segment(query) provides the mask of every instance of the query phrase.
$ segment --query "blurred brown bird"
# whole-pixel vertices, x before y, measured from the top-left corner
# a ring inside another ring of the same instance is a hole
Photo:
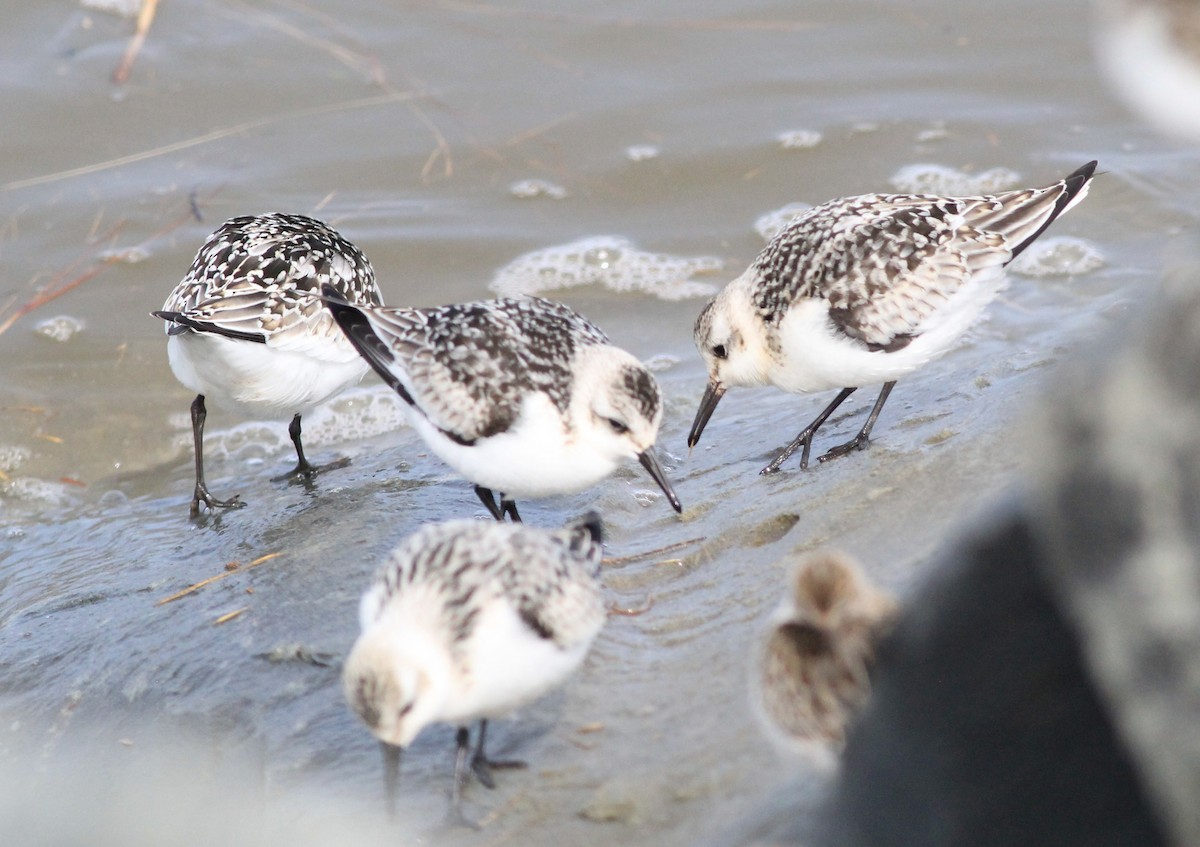
[[[879,638],[889,629],[898,609],[892,597],[871,583],[854,560],[838,551],[821,551],[802,560],[791,574],[789,595],[772,616],[770,628],[762,648],[753,687],[755,699],[770,735],[788,748],[818,754],[840,750],[847,726],[864,704],[870,692],[869,673]]]

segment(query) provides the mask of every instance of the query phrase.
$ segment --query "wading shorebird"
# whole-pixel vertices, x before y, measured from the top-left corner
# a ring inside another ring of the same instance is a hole
[[[771,241],[750,267],[704,307],[695,324],[694,339],[709,372],[709,382],[687,439],[693,448],[728,387],[771,385],[793,393],[841,389],[836,397],[761,473],[773,473],[800,447],[802,469],[807,467],[814,434],[842,402],[861,386],[884,383],[861,431],[849,442],[832,448],[819,458],[822,462],[866,447],[873,427],[896,381],[949,351],[1003,286],[1004,267],[1040,236],[1055,219],[1085,198],[1097,164],[1094,160],[1050,186],[971,197],[873,194],[834,200],[809,210]]]
[[[791,573],[786,596],[771,618],[769,630],[758,652],[751,697],[770,737],[789,750],[807,753],[824,762],[843,745],[847,727],[870,696],[870,673],[878,640],[889,630],[898,610],[892,597],[869,581],[853,559],[837,551],[822,551],[805,557]]]
[[[636,458],[659,486],[677,513],[682,507],[653,450],[662,414],[661,394],[652,373],[631,354],[611,344],[602,330],[564,305],[540,298],[492,300],[430,308],[384,308],[348,304],[332,286],[324,287],[325,302],[346,335],[370,365],[405,401],[411,422],[433,452],[475,485],[476,494],[496,519],[520,520],[514,498],[554,496],[584,490],[608,476],[626,459]]]
[[[232,218],[215,231],[199,250],[189,271],[155,315],[167,321],[169,363],[178,380],[197,395],[191,407],[195,460],[195,482],[190,514],[198,516],[201,502],[211,509],[243,507],[240,495],[221,501],[208,492],[203,465],[203,433],[207,414],[206,398],[247,417],[291,418],[289,433],[297,454],[297,467],[277,479],[308,478],[323,470],[347,465],[347,458],[320,467],[308,463],[301,442],[301,415],[358,382],[369,368],[330,317],[319,296],[323,284],[348,301],[370,307],[383,303],[370,263],[360,250],[327,225],[308,216],[276,213]]]
[[[385,765],[385,794],[389,815],[393,815],[401,753],[427,725],[440,722],[458,726],[456,763],[450,810],[452,822],[467,823],[460,808],[468,764],[469,724],[478,720],[481,726],[469,767],[485,787],[494,788],[493,767],[520,767],[523,763],[490,761],[484,750],[488,719],[507,714],[563,683],[581,663],[607,616],[598,579],[602,555],[600,518],[593,513],[558,531],[544,531],[516,524],[462,520],[426,526],[394,550],[360,603],[361,634],[345,662],[343,681],[348,704],[381,742]]]

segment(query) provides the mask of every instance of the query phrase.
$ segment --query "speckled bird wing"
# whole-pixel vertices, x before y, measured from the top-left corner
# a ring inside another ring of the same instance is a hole
[[[544,535],[518,534],[512,540],[512,555],[501,569],[500,576],[505,591],[524,622],[539,636],[553,641],[565,649],[589,640],[600,630],[606,616],[596,576],[600,566],[602,551],[600,543],[586,538],[581,527]]]
[[[776,325],[799,298],[814,297],[828,301],[832,323],[848,336],[859,340],[872,349],[899,349],[921,332],[923,323],[974,275],[1000,269],[1012,256],[1004,236],[968,224],[963,214],[968,202],[981,203],[988,198],[974,198],[970,201],[917,195],[868,195],[832,201],[815,208],[791,225],[757,257],[758,279],[755,295],[756,307],[766,323]]]
[[[782,232],[757,258],[756,306],[765,323],[777,325],[790,306],[800,298],[815,297],[828,301],[832,323],[843,332],[873,349],[898,349],[920,334],[929,318],[959,290],[974,281],[997,278],[1003,266],[1032,243],[1054,219],[1085,197],[1096,167],[1094,160],[1052,185],[985,196],[952,198],[929,195],[867,195],[835,200],[812,209]]]
[[[332,285],[351,303],[378,306],[382,301],[370,263],[358,248],[320,221],[301,215],[274,214],[233,218],[216,231],[200,249],[188,274],[174,290],[159,315],[169,321],[169,334],[189,329],[258,341],[287,349],[304,346],[313,334],[338,334],[316,295],[325,283]]]
[[[398,391],[448,437],[465,444],[506,431],[517,421],[524,398],[532,392],[542,392],[563,412],[569,404],[573,359],[579,345],[607,343],[605,333],[565,306],[536,298],[487,301],[424,309],[381,309],[363,310],[372,327],[394,359],[388,369]]]
[[[451,644],[465,645],[473,634],[483,608],[499,601],[508,603],[536,636],[547,639],[566,649],[595,636],[606,618],[597,577],[602,553],[602,545],[581,526],[549,533],[524,526],[473,521],[452,521],[426,526],[400,546],[376,576],[375,581],[362,600],[360,615],[364,629],[380,618],[389,605],[410,592],[433,591],[440,601],[442,617],[452,635]]]

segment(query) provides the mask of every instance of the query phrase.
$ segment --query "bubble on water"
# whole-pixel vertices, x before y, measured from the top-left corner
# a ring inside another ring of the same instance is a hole
[[[617,292],[640,291],[668,301],[712,295],[716,290],[715,286],[694,281],[693,276],[720,271],[724,263],[718,258],[705,256],[689,258],[640,251],[627,239],[611,236],[597,236],[524,254],[498,271],[489,286],[491,290],[503,296],[532,295],[584,285],[598,284]]]
[[[408,424],[403,402],[393,389],[383,384],[349,389],[330,402],[307,413],[302,418],[302,438],[305,447],[326,447],[353,440],[369,438],[400,429]],[[250,421],[223,428],[211,429],[214,416],[210,415],[205,436],[205,457],[215,460],[232,460],[251,465],[261,464],[266,458],[295,450],[287,429],[289,421]],[[179,431],[173,440],[179,449],[190,452],[192,448],[190,416],[172,414],[167,420]]]
[[[630,161],[637,162],[645,161],[656,158],[660,155],[660,151],[658,147],[653,145],[633,145],[626,148],[625,155]]]
[[[293,448],[287,430],[286,424],[282,422],[251,421],[237,424],[229,428],[205,432],[204,453],[206,460],[232,460],[249,464],[262,462],[264,458]],[[190,445],[190,436],[186,442]]]
[[[65,505],[72,501],[72,494],[66,484],[30,477],[18,477],[4,481],[2,490],[5,496],[14,500],[26,503],[51,506],[60,506]]]
[[[908,193],[965,196],[993,193],[1016,187],[1021,178],[1017,172],[1000,167],[976,174],[971,174],[946,166],[934,164],[912,164],[902,168],[892,176],[890,183],[897,191]]]
[[[771,241],[797,218],[813,208],[810,204],[800,203],[791,203],[779,209],[767,213],[757,218],[754,224],[755,231],[766,241]]]
[[[26,447],[15,445],[0,445],[0,472],[7,473],[13,472],[32,456],[32,451]]]
[[[1039,239],[1031,245],[1008,266],[1013,272],[1030,277],[1046,277],[1079,275],[1104,267],[1106,261],[1101,251],[1092,244],[1082,239],[1068,236],[1060,236]]]
[[[526,199],[541,197],[546,197],[552,199],[562,199],[568,196],[567,190],[561,186],[542,179],[527,179],[512,183],[509,188],[511,194],[517,198]]]
[[[105,510],[113,510],[120,507],[124,507],[129,504],[129,497],[124,493],[115,489],[110,489],[100,496],[98,503],[99,507]]]
[[[35,325],[34,331],[39,334],[58,342],[65,342],[84,328],[83,320],[67,315],[60,315],[42,321]]]
[[[819,145],[823,138],[822,133],[814,130],[802,129],[798,130],[791,130],[780,133],[776,138],[784,149],[810,149]]]

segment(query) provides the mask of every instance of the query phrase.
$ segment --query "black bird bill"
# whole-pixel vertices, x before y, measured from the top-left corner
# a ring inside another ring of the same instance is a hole
[[[638,454],[638,460],[662,490],[673,508],[678,513],[682,513],[682,507],[652,448],[648,449]]]
[[[726,390],[725,386],[710,380],[698,409],[688,437],[688,449],[694,448],[699,441],[702,433]]]

